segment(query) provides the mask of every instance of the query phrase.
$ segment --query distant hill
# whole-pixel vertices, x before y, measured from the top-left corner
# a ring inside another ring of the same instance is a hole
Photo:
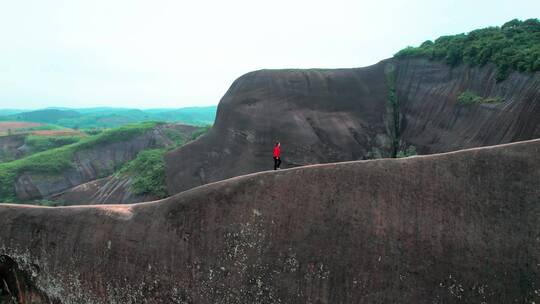
[[[51,123],[55,123],[60,119],[80,117],[81,115],[80,113],[73,110],[44,109],[41,110],[38,110],[19,113],[9,115],[1,117],[0,116],[0,120],[9,121],[25,121],[30,122]]]
[[[216,112],[217,106],[212,106],[208,107],[190,107],[173,110],[149,110],[144,112],[151,113],[158,116],[159,120],[179,122],[191,122],[195,124],[207,124],[212,123],[215,119]]]
[[[154,109],[144,110],[128,108],[110,108],[106,107],[86,108],[51,108],[29,111],[8,109],[4,110],[0,109],[0,121],[20,121],[46,123],[53,124],[69,128],[109,128],[118,127],[126,124],[150,121],[180,122],[185,124],[198,125],[204,125],[213,124],[215,118],[217,106],[209,106],[205,107],[190,107],[174,109]]]
[[[13,109],[0,109],[0,116],[3,116],[15,114],[23,112],[25,112],[25,110]]]

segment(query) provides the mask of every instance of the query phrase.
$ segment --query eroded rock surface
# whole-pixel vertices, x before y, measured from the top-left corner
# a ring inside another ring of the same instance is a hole
[[[48,299],[64,303],[460,303],[532,303],[540,300],[540,139],[512,144],[402,159],[386,159],[311,166],[273,172],[257,173],[199,187],[158,202],[129,205],[82,206],[51,208],[0,204],[0,254],[13,260],[24,273],[38,269],[30,284]]]
[[[470,68],[462,65],[451,69],[443,63],[419,59],[413,60],[395,61],[395,87],[402,121],[400,134],[401,146],[414,145],[420,153],[427,154],[531,139],[540,137],[540,73],[528,74],[512,73],[504,82],[496,83],[496,68],[492,66]],[[485,98],[497,98],[502,102],[463,105],[458,102],[459,95],[467,90]]]
[[[500,84],[495,82],[495,69],[490,66],[475,68],[464,66],[452,68],[442,63],[418,59],[397,60],[389,59],[369,67],[352,69],[304,70],[264,70],[248,73],[235,81],[220,102],[214,127],[205,137],[166,155],[168,192],[172,194],[200,185],[239,175],[273,169],[272,148],[275,141],[282,141],[283,167],[288,168],[303,165],[395,156],[396,152],[414,146],[421,155],[536,138],[540,137],[540,74],[513,74]],[[467,90],[482,97],[500,98],[501,103],[461,105],[458,101],[458,96]]]
[[[263,70],[249,73],[236,80],[219,103],[215,125],[208,134],[194,142],[166,155],[168,189],[171,194],[206,183],[244,174],[271,169],[273,165],[272,148],[276,141],[282,141],[283,167],[291,167],[310,164],[355,160],[373,157],[390,157],[392,153],[392,109],[387,100],[387,87],[383,64],[360,69],[310,70]]]
[[[127,204],[148,201],[152,201],[159,198],[151,194],[136,194],[132,189],[133,178],[126,176],[120,176],[114,174],[104,178],[98,179],[79,185],[57,194],[52,195],[47,198],[62,205],[104,204],[119,203]]]

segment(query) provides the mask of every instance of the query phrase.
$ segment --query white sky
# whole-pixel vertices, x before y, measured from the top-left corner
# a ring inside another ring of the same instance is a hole
[[[514,18],[524,19],[540,17],[540,0],[480,0],[437,1],[433,0],[388,1],[383,0],[355,1],[274,0],[270,1],[244,0],[202,1],[143,0],[0,0],[0,108],[39,108],[52,106],[85,107],[106,106],[147,108],[215,105],[235,79],[248,71],[265,68],[326,68],[367,66],[389,57],[406,45],[415,45],[442,35],[460,33],[491,25],[500,25]]]

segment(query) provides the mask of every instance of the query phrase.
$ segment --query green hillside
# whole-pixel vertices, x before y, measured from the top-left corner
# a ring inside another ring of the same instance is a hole
[[[14,181],[22,172],[33,173],[46,173],[50,174],[59,173],[64,169],[72,167],[73,163],[72,160],[75,152],[90,149],[97,145],[127,140],[148,130],[156,127],[160,122],[147,122],[138,124],[128,125],[118,128],[105,131],[97,135],[83,138],[74,143],[51,149],[23,158],[13,161],[4,163],[0,163],[0,196],[4,202],[15,201],[15,195],[13,187]]]
[[[201,136],[208,132],[210,128],[208,125],[200,128],[192,134],[191,138],[186,138],[177,134],[169,134],[168,137],[175,141],[175,145],[166,148],[150,149],[139,153],[136,158],[124,164],[121,169],[116,173],[122,176],[130,176],[133,180],[131,187],[133,192],[137,194],[151,194],[159,198],[165,198],[168,194],[166,187],[166,182],[164,154],[169,151]]]
[[[489,63],[494,64],[497,68],[497,81],[505,80],[511,71],[528,72],[540,71],[540,21],[536,19],[530,19],[523,21],[515,19],[499,27],[491,27],[475,30],[468,33],[440,37],[434,41],[427,40],[418,47],[408,47],[398,52],[395,56],[396,58],[417,57],[424,57],[433,60],[445,61],[448,65],[455,66],[464,63],[474,66],[482,66]]]

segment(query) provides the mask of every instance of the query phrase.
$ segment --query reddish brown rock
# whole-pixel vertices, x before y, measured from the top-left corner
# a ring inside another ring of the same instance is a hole
[[[273,143],[278,140],[282,142],[283,166],[287,168],[303,165],[384,157],[391,157],[398,151],[414,145],[420,154],[436,153],[474,147],[512,142],[540,137],[540,73],[532,74],[513,73],[502,83],[495,82],[495,69],[490,66],[472,68],[467,66],[452,68],[442,63],[419,59],[397,60],[389,59],[369,67],[352,69],[306,70],[264,70],[248,73],[235,81],[220,102],[215,125],[205,137],[166,155],[168,192],[172,194],[200,185],[244,174],[273,169],[272,153]],[[502,103],[464,105],[458,104],[458,96],[467,90],[482,97],[501,98]],[[393,88],[397,97],[397,105],[389,99]]]
[[[540,137],[540,73],[528,74],[512,73],[504,82],[496,83],[496,68],[492,66],[470,68],[462,65],[451,69],[446,64],[422,59],[395,61],[396,75],[396,89],[402,120],[400,136],[402,149],[409,145],[414,145],[421,154],[427,154],[531,139]],[[498,98],[502,102],[463,105],[458,102],[458,96],[466,90],[485,98]]]
[[[11,288],[20,298],[31,297],[39,303],[449,303],[530,303],[540,301],[540,139],[526,142],[442,154],[401,159],[388,159],[309,166],[282,171],[257,173],[199,187],[158,202],[129,205],[84,206],[51,208],[0,204],[0,255],[5,257],[0,264],[0,276],[7,282],[25,279],[24,289]]]
[[[166,155],[167,186],[170,194],[175,193],[206,183],[244,174],[273,169],[272,151],[275,141],[282,142],[283,167],[288,168],[302,165],[363,159],[371,157],[390,157],[392,153],[392,109],[387,100],[388,91],[383,63],[360,69],[262,70],[249,73],[236,80],[219,103],[215,124],[208,134],[194,142]]]
[[[127,176],[120,176],[114,174],[104,178],[98,179],[79,185],[60,193],[50,196],[48,199],[64,206],[74,205],[95,204],[126,204],[157,200],[157,196],[150,194],[138,194],[133,191],[132,187],[133,179]]]

